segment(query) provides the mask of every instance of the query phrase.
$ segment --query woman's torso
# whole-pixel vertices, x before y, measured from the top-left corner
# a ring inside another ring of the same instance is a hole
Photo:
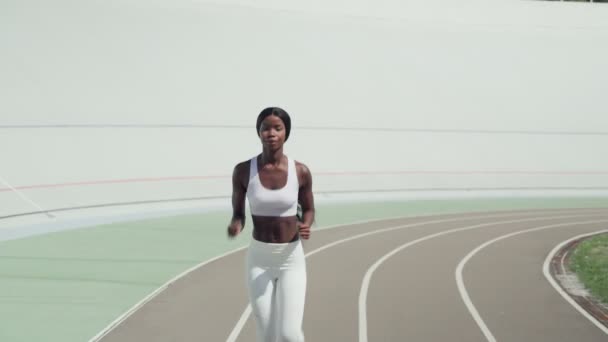
[[[255,240],[270,243],[283,243],[297,241],[299,237],[296,218],[299,187],[297,169],[295,161],[285,156],[277,166],[265,166],[260,163],[262,157],[258,156],[251,159],[249,163],[249,173],[247,191],[254,229],[253,236]]]

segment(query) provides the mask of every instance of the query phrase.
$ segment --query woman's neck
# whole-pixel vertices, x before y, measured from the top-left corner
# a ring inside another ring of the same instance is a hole
[[[266,164],[274,164],[276,165],[280,163],[284,155],[283,152],[283,148],[280,148],[280,149],[272,151],[273,150],[263,149],[261,156],[261,161],[263,165]]]

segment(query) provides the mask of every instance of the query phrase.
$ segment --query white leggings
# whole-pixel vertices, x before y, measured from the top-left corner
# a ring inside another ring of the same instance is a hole
[[[289,243],[265,243],[252,239],[247,255],[246,275],[249,291],[249,297],[257,327],[257,342],[304,342],[302,327],[306,287],[306,266],[301,240]]]

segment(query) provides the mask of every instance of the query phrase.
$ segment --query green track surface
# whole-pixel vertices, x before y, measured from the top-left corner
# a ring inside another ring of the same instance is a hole
[[[211,258],[248,244],[251,229],[248,225],[243,235],[234,240],[228,240],[224,232],[230,215],[227,211],[193,215],[179,216],[99,226],[53,233],[16,240],[0,242],[0,342],[35,341],[56,342],[87,341],[140,300],[172,278],[191,267]],[[575,198],[569,199],[527,198],[515,199],[439,200],[384,202],[318,206],[316,229],[333,225],[378,218],[447,213],[535,208],[573,208],[608,207],[608,198]]]

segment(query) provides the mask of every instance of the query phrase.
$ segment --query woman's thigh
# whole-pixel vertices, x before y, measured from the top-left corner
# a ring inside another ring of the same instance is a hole
[[[276,289],[276,303],[278,323],[277,328],[281,341],[303,341],[302,324],[304,311],[307,279],[304,267],[298,269],[291,269],[283,272],[277,280]]]

